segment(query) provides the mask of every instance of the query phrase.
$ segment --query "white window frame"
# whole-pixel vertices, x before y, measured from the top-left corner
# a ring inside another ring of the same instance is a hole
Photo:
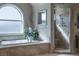
[[[15,35],[24,35],[24,16],[23,18],[24,14],[23,16],[23,11],[17,6],[14,4],[2,4],[0,7],[1,8],[8,6],[10,6],[16,8],[21,15],[22,20],[21,18],[22,21],[21,24],[22,22],[22,33],[11,33],[7,34],[9,33],[5,34],[0,34],[0,36],[4,36]],[[15,21],[17,20],[12,20]],[[4,21],[5,21],[5,20],[4,19]],[[8,21],[8,20],[7,19],[7,21]]]

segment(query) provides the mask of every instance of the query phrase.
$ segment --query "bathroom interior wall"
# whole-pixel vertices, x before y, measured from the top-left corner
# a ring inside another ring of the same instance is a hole
[[[37,3],[39,4],[35,3],[30,4],[32,5],[33,9],[33,23],[34,27],[38,29],[39,33],[41,38],[47,41],[50,41],[51,35],[51,4],[47,3]],[[38,21],[38,13],[42,10],[43,10],[46,9],[47,11],[47,22],[46,26],[41,25],[41,23],[39,26]]]

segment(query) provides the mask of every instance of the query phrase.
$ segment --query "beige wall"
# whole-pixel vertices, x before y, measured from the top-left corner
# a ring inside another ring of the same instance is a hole
[[[51,4],[47,3],[37,3],[39,4],[35,3],[33,4],[31,4],[33,8],[33,23],[34,27],[39,28],[37,29],[41,32],[39,32],[41,37],[44,37],[46,41],[47,40],[48,40],[48,42],[51,37]],[[47,10],[47,25],[46,26],[38,25],[38,13],[41,9],[42,10],[45,9]],[[40,28],[41,27],[43,28]]]
[[[77,53],[75,52],[79,51],[78,49],[79,49],[78,47],[77,49],[76,46],[76,40],[75,35],[77,35],[79,31],[76,26],[78,25],[75,25],[77,21],[77,14],[79,14],[79,4],[71,4],[71,49],[72,53]],[[78,43],[77,45],[79,45]]]

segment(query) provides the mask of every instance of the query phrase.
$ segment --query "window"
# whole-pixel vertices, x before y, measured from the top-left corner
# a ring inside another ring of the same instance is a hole
[[[23,33],[23,16],[20,10],[14,5],[5,5],[1,7],[0,10],[0,34],[12,34],[19,33]]]
[[[47,21],[47,16],[46,18],[47,14],[46,16],[47,12],[47,10],[46,9],[44,10],[39,11],[38,16],[38,24],[42,24],[46,25]]]
[[[46,21],[46,13],[44,11],[41,15],[42,21],[44,24]]]

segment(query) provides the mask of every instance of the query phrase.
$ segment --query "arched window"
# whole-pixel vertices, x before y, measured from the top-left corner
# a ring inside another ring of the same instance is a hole
[[[7,4],[2,6],[1,5],[0,12],[0,34],[8,34],[19,33],[23,33],[23,15],[20,9],[15,6],[16,5],[12,5],[8,4],[10,5]]]

